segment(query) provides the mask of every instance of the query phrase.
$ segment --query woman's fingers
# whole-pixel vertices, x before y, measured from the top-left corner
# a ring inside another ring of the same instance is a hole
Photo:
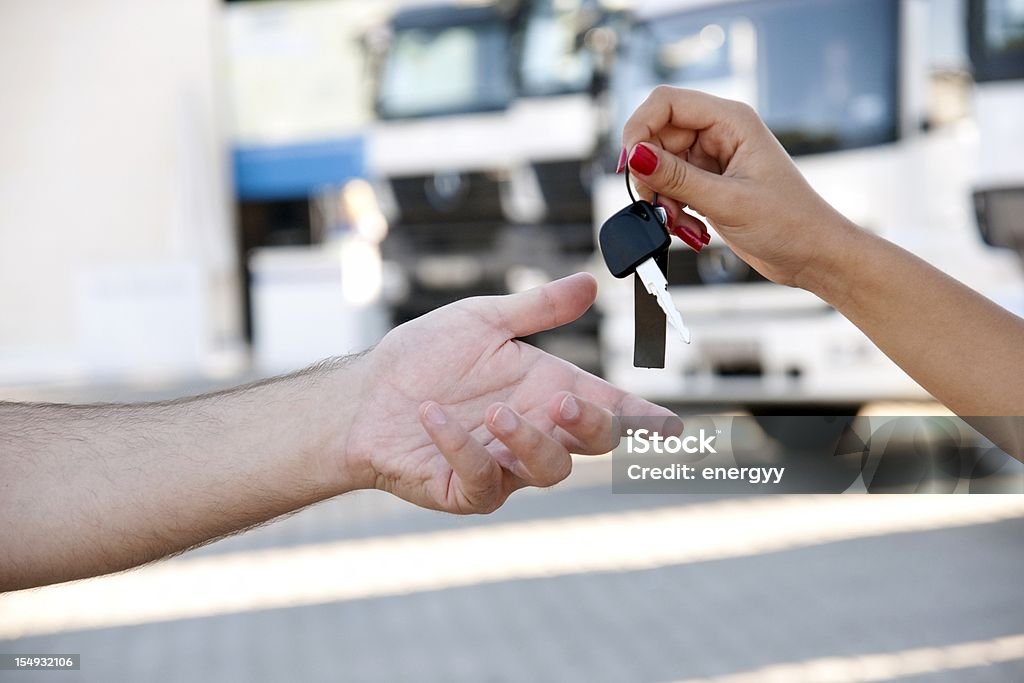
[[[678,209],[673,216],[673,209],[699,204],[705,206],[703,212],[721,202],[721,194],[730,188],[728,179],[689,162],[690,150],[675,154],[652,143],[638,144],[628,151],[626,166],[630,173],[630,180],[639,196],[649,201],[655,198],[668,210],[670,219],[669,228],[679,221],[682,211]],[[682,239],[699,251],[699,249],[680,235]],[[700,231],[697,235],[699,243]],[[709,165],[705,158],[705,165]]]
[[[723,170],[721,165],[717,159],[709,154],[704,148],[699,138],[687,152],[686,158],[690,163],[706,171],[717,174],[721,174]]]
[[[726,209],[733,193],[730,180],[700,168],[650,143],[642,143],[634,146],[630,152],[627,163],[638,185],[643,184],[647,188],[691,206],[707,216]]]
[[[669,197],[658,196],[656,204],[665,209],[667,217],[667,228],[673,234],[694,250],[700,252],[710,241],[710,236],[704,224],[701,220],[685,211],[686,206]]]
[[[682,210],[679,216],[670,226],[670,232],[678,237],[685,243],[697,252],[701,251],[703,247],[710,243],[710,236],[703,222],[696,217]]]
[[[734,185],[721,174],[734,156],[741,141],[755,134],[755,125],[763,127],[750,107],[738,102],[722,99],[703,92],[659,85],[631,116],[623,129],[623,143],[627,149],[627,164],[638,185],[645,187],[694,207],[703,214],[713,216],[729,209],[734,197]]]
[[[684,210],[687,205],[666,195],[657,195],[648,187],[641,183],[635,183],[639,194],[647,200],[655,199],[655,203],[666,211],[668,230],[694,250],[700,252],[710,241],[710,235],[702,221]]]
[[[492,405],[488,410],[486,417],[486,426],[505,446],[515,459],[512,464],[512,473],[528,485],[543,487],[551,486],[565,479],[571,471],[571,458],[566,448],[552,437],[533,425],[506,404],[500,403]]]
[[[669,126],[659,131],[650,141],[656,143],[664,149],[677,154],[685,154],[688,149],[694,145],[699,135],[699,131],[685,128],[681,128]]]
[[[677,221],[683,210],[683,206],[677,201],[669,197],[656,196],[655,204],[665,209],[667,216],[667,225],[671,227]]]
[[[685,142],[686,133],[668,133],[672,128],[691,132],[690,145],[697,134],[729,119],[736,113],[738,103],[722,99],[703,92],[667,86],[658,86],[632,114],[623,129],[623,143],[629,150],[639,142],[666,139],[671,135]],[[676,153],[686,148],[689,144],[685,147],[667,148]]]
[[[446,493],[451,503],[461,512],[491,512],[503,502],[507,494],[503,485],[503,473],[501,467],[487,449],[456,421],[451,419],[439,404],[429,400],[420,407],[420,421],[435,445],[450,465],[457,481]],[[460,496],[452,500],[452,496]]]

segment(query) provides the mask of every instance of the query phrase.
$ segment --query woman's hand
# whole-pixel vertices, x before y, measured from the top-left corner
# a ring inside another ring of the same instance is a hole
[[[811,290],[858,326],[884,352],[934,396],[962,416],[1024,416],[1024,321],[899,247],[853,225],[811,189],[780,144],[749,106],[694,91],[661,86],[655,90],[626,123],[624,137],[629,165],[642,193],[659,192],[676,226],[684,226],[699,235],[703,227],[696,218],[682,211],[688,205],[708,218],[724,241],[743,259],[772,281]],[[1021,458],[1022,443],[988,424],[985,434]]]
[[[697,218],[683,210],[688,206],[707,218],[723,240],[741,257],[769,279],[782,284],[804,286],[830,267],[827,261],[837,242],[857,229],[827,203],[808,184],[774,136],[750,106],[695,91],[659,85],[629,119],[622,134],[629,168],[641,194],[649,198],[654,191],[669,214],[671,224],[700,238],[705,229]]]

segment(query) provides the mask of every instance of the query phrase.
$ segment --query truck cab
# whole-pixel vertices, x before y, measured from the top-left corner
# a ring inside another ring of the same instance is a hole
[[[593,252],[592,184],[595,162],[608,128],[599,102],[604,89],[599,60],[585,42],[600,35],[601,23],[606,17],[596,0],[537,0],[532,2],[448,3],[414,7],[395,12],[376,38],[377,85],[374,99],[377,118],[369,136],[367,161],[391,227],[382,249],[391,273],[392,310],[397,324],[465,296],[513,292],[584,268]],[[573,325],[537,340],[542,346],[593,369],[598,360],[596,314],[589,314]]]
[[[978,226],[985,242],[994,247],[1013,251],[1024,260],[1024,135],[1020,129],[1024,107],[1024,3],[1007,0],[971,0],[968,6],[968,43],[975,83],[973,105],[978,127],[979,151],[977,170],[973,179],[973,199]],[[1024,311],[1024,291],[1009,281],[998,302]]]

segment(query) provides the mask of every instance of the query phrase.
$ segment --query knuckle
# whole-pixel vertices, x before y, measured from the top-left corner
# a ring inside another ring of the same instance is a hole
[[[583,430],[577,436],[582,446],[589,453],[595,454],[608,452],[614,449],[618,444],[620,439],[614,432],[613,428],[603,420],[593,423]]]
[[[488,495],[497,489],[498,485],[493,476],[493,471],[487,462],[474,463],[466,472],[466,476],[472,481],[469,482],[480,495]]]
[[[538,478],[536,485],[543,488],[553,486],[566,479],[571,472],[572,468],[571,456],[566,452],[562,452],[550,465],[542,477]]]
[[[531,485],[544,488],[551,486],[565,479],[571,471],[571,459],[567,451],[563,448],[550,448],[540,452],[534,452],[532,456],[532,464],[521,463],[521,478]]]
[[[660,101],[668,101],[676,94],[677,89],[671,86],[664,84],[658,84],[653,90],[651,94],[651,98]]]
[[[572,461],[571,457],[567,452],[559,460],[552,474],[553,479],[551,485],[556,484],[566,479],[571,474],[572,468]]]
[[[545,439],[545,435],[537,429],[526,424],[524,419],[521,427],[515,437],[515,447],[517,450],[529,453],[536,453],[542,450]]]
[[[688,174],[687,165],[683,162],[675,162],[677,163],[665,164],[664,179],[666,186],[673,190],[681,192],[685,191],[688,178]]]
[[[735,101],[734,105],[736,116],[748,122],[759,119],[757,112],[752,106],[745,102]]]
[[[600,439],[596,443],[596,447],[599,452],[609,452],[615,449],[619,445],[621,438],[616,434],[609,431],[603,433]]]
[[[490,483],[475,487],[467,497],[469,501],[472,512],[480,514],[488,514],[498,509],[504,501],[500,493],[500,486],[495,482],[488,482]]]
[[[573,430],[576,437],[582,441],[588,443],[594,442],[599,440],[605,435],[606,420],[602,410],[594,406],[588,406],[582,414],[577,427]]]
[[[458,453],[465,451],[470,446],[471,438],[470,434],[462,430],[449,430],[447,433],[443,434],[442,438],[447,450]]]

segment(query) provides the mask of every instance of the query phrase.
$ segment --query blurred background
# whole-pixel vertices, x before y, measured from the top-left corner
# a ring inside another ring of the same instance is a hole
[[[576,323],[530,340],[626,388],[690,413],[900,415],[944,412],[844,318],[811,294],[767,283],[714,238],[699,255],[676,243],[668,275],[674,299],[693,331],[693,346],[670,343],[664,372],[632,368],[632,286],[609,277],[594,249],[596,226],[629,200],[615,171],[623,121],[656,84],[669,83],[746,101],[755,106],[818,191],[851,219],[913,251],[1018,314],[1024,313],[1024,4],[1021,0],[644,0],[400,1],[33,0],[0,5],[0,400],[125,401],[175,396],[226,386],[367,348],[395,325],[464,296],[518,291],[582,268],[602,280],[597,305]],[[1024,556],[1024,510],[1015,495],[990,499],[612,496],[610,462],[581,460],[571,480],[553,491],[524,493],[488,519],[445,518],[369,492],[331,501],[283,522],[129,574],[0,597],[0,651],[83,653],[81,680],[764,680],[1024,680],[1024,598],[1018,575]]]

